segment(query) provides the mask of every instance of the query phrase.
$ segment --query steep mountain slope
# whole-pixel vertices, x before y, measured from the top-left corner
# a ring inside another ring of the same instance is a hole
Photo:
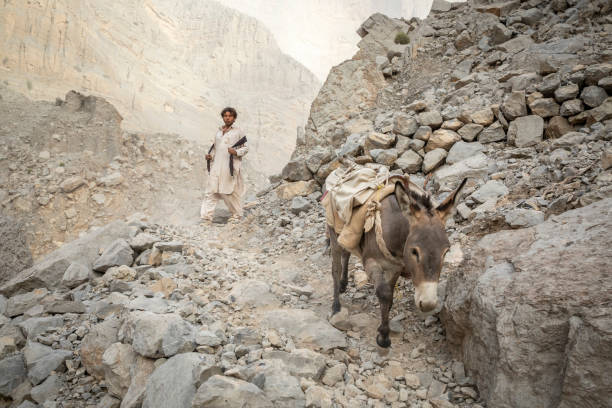
[[[222,0],[224,4],[256,18],[264,23],[274,35],[282,50],[303,64],[322,80],[326,78],[331,67],[352,56],[355,52],[358,39],[356,30],[365,19],[378,11],[390,17],[401,17],[409,19],[412,17],[425,18],[430,10],[433,0],[343,0],[337,1],[313,0],[294,2],[291,7],[286,7],[284,0]]]
[[[224,105],[234,105],[240,113],[239,122],[251,138],[254,158],[259,162],[258,169],[266,175],[278,170],[293,148],[296,128],[304,123],[309,105],[318,89],[319,82],[307,69],[281,52],[271,34],[257,21],[211,0],[179,2],[168,0],[130,0],[121,4],[88,0],[47,0],[23,3],[8,1],[0,4],[0,79],[11,88],[25,94],[30,98],[52,100],[73,89],[83,93],[103,96],[120,111],[126,128],[134,131],[176,133],[208,144],[219,123],[218,113]]]

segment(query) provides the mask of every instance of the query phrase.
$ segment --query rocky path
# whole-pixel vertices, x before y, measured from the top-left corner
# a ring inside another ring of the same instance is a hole
[[[255,205],[241,223],[183,226],[159,225],[131,220],[132,238],[124,241],[133,251],[133,258],[82,284],[77,276],[64,275],[65,284],[75,289],[41,289],[3,299],[7,307],[0,331],[0,338],[14,343],[13,350],[3,345],[0,370],[10,364],[21,367],[10,380],[0,381],[0,391],[6,398],[4,406],[30,407],[35,402],[45,407],[170,407],[238,406],[247,399],[253,406],[366,407],[374,406],[415,407],[477,406],[478,394],[459,362],[453,360],[446,349],[443,329],[436,316],[418,316],[415,311],[411,283],[403,281],[397,288],[392,323],[392,348],[383,350],[376,345],[375,334],[379,321],[377,298],[359,262],[351,260],[349,289],[342,297],[343,311],[328,322],[332,299],[329,256],[324,254],[325,242],[322,213],[315,194],[305,199],[301,208],[283,206],[275,199]],[[115,240],[94,263],[94,268],[120,264],[121,253]]]

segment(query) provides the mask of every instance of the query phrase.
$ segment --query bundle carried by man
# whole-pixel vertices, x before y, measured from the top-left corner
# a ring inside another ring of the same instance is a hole
[[[326,192],[320,202],[325,208],[327,224],[332,227],[338,236],[338,241],[341,246],[355,255],[360,256],[359,244],[363,233],[374,227],[381,200],[394,192],[395,188],[395,182],[399,180],[407,185],[407,179],[403,176],[390,176],[388,168],[381,166],[377,170],[350,162],[346,168],[341,167],[333,171],[327,178],[325,184]]]

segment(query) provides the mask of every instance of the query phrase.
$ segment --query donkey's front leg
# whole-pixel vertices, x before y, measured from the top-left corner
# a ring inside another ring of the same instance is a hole
[[[376,294],[379,300],[381,315],[381,323],[378,329],[378,333],[376,340],[378,345],[385,348],[390,346],[391,342],[389,336],[389,315],[393,302],[393,293],[396,282],[398,278],[398,274],[384,270],[377,262],[370,260],[366,264],[366,269],[368,273],[373,279],[376,290]]]
[[[333,288],[334,292],[333,296],[334,298],[332,306],[332,315],[340,311],[341,307],[339,297],[341,284],[340,284],[342,269],[341,261],[342,255],[342,249],[337,241],[337,237],[335,233],[332,228],[328,226],[329,233],[330,237],[330,241],[332,264],[332,268]]]
[[[346,291],[348,283],[348,271],[350,255],[351,255],[350,252],[343,250],[342,253],[341,257],[342,265],[342,276],[340,282],[340,292],[343,293]]]

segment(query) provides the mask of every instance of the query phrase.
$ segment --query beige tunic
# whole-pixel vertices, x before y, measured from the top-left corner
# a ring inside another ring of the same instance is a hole
[[[248,147],[246,143],[241,147],[236,149],[237,153],[233,160],[234,177],[230,176],[229,160],[230,156],[228,149],[244,136],[243,131],[236,126],[232,126],[229,131],[224,134],[220,128],[216,134],[213,151],[211,153],[213,156],[210,173],[208,179],[207,193],[233,194],[235,188],[243,189],[244,184],[242,181],[241,166],[242,158],[248,151]],[[240,190],[239,194],[244,193]]]

